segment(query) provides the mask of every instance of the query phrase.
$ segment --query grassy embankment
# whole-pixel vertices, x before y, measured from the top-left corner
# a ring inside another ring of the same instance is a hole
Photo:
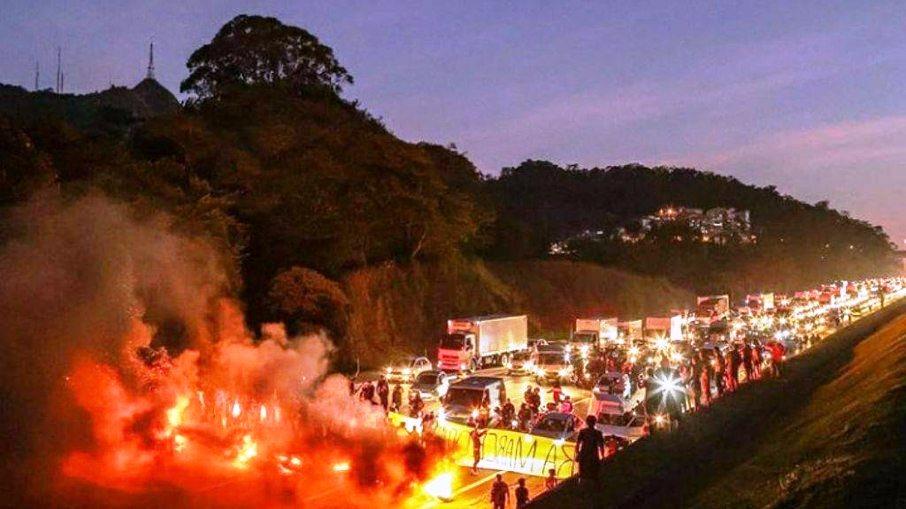
[[[608,507],[612,508],[683,507],[783,508],[798,507],[902,507],[906,502],[906,441],[903,437],[906,421],[906,304],[901,302],[829,337],[809,352],[789,362],[784,378],[750,385],[705,412],[689,417],[680,431],[668,436],[652,438],[637,444],[603,468],[600,484],[594,491],[570,483],[537,501],[535,507]]]
[[[347,347],[358,356],[364,366],[375,366],[404,354],[432,353],[449,317],[506,312],[529,314],[530,335],[566,336],[574,319],[579,316],[599,314],[626,317],[638,317],[665,312],[672,308],[692,305],[694,296],[658,278],[640,276],[586,263],[559,261],[537,261],[492,263],[470,260],[461,260],[442,264],[416,264],[405,268],[390,264],[357,272],[344,279],[343,285],[351,304],[351,309]]]

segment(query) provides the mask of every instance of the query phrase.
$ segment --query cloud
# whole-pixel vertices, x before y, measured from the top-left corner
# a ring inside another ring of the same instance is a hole
[[[750,142],[713,151],[695,152],[663,159],[658,163],[696,167],[733,175],[760,184],[776,184],[784,192],[789,192],[800,198],[812,201],[829,198],[835,207],[851,211],[855,216],[883,226],[896,242],[906,239],[906,202],[901,195],[906,186],[906,115],[892,115],[853,121],[844,121],[765,135]]]
[[[626,155],[609,153],[608,147],[620,138],[645,138],[644,132],[652,131],[661,137],[669,135],[658,125],[665,120],[686,118],[690,121],[701,121],[717,110],[727,116],[739,111],[756,111],[785,90],[833,75],[844,70],[835,58],[839,42],[835,35],[812,34],[701,50],[683,66],[672,62],[644,70],[636,81],[614,85],[612,76],[601,76],[600,80],[587,83],[576,92],[546,97],[535,106],[478,129],[465,131],[459,140],[463,147],[475,153],[479,166],[485,166],[480,147],[490,147],[494,159],[514,163],[528,156],[556,159],[558,154],[568,150],[571,162],[595,158],[588,164],[607,164],[600,158]],[[496,170],[493,166],[482,169]]]
[[[790,167],[799,170],[811,170],[844,169],[857,165],[903,165],[906,161],[906,116],[889,116],[858,121],[847,121],[771,134],[749,143],[710,153],[695,153],[672,159],[668,162],[723,168],[750,167],[754,164],[768,168]]]

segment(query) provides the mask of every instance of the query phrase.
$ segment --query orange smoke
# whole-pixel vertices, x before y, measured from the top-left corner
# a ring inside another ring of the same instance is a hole
[[[367,507],[395,505],[416,490],[443,451],[400,435],[386,424],[382,411],[349,396],[346,378],[328,375],[331,346],[323,337],[288,338],[279,324],[263,327],[260,336],[247,331],[240,304],[231,299],[230,260],[204,239],[174,233],[167,216],[137,213],[96,193],[69,199],[50,193],[12,212],[8,233],[15,235],[0,247],[0,342],[0,393],[5,398],[0,427],[6,438],[0,479],[17,486],[20,499],[4,500],[14,505],[106,507],[169,506],[246,507],[303,505],[307,507]]]

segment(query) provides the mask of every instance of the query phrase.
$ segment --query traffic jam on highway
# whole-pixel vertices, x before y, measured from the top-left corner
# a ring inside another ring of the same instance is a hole
[[[767,293],[748,295],[734,306],[728,295],[700,296],[693,310],[674,310],[661,316],[633,317],[579,317],[566,339],[529,338],[527,315],[495,315],[450,319],[434,358],[412,357],[386,368],[374,379],[350,386],[359,397],[385,407],[392,423],[409,434],[438,436],[455,445],[452,463],[475,474],[501,471],[535,477],[537,489],[549,489],[562,479],[581,473],[583,466],[576,447],[584,428],[592,427],[604,441],[599,460],[612,455],[653,433],[666,433],[682,424],[684,415],[707,406],[745,384],[762,378],[782,376],[784,360],[805,351],[838,329],[906,294],[906,278],[888,278],[854,282],[840,282],[789,295]],[[452,474],[436,485],[425,487],[429,494],[446,502],[457,496]]]

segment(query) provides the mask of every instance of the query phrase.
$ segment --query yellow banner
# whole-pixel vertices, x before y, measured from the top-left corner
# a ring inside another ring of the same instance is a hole
[[[575,475],[577,467],[575,460],[575,442],[559,440],[508,430],[488,428],[482,439],[481,459],[478,468],[510,471],[534,476],[547,477],[549,469],[554,469],[557,477],[562,479]],[[435,433],[450,443],[455,444],[454,461],[461,466],[471,467],[473,463],[473,454],[471,440],[472,427],[444,420],[437,423]],[[403,426],[410,432],[422,430],[420,420],[395,413],[389,413],[390,423],[397,427]]]

